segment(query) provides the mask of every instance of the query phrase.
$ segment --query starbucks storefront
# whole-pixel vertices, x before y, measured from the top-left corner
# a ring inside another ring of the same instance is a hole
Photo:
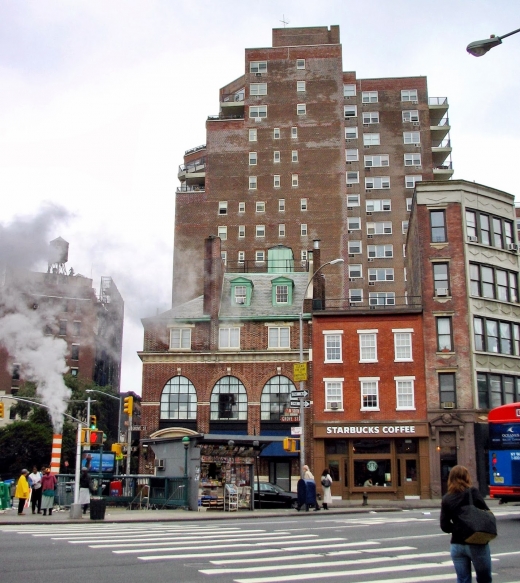
[[[320,474],[324,466],[329,468],[333,479],[332,496],[339,496],[343,499],[362,499],[363,492],[368,491],[370,499],[398,499],[429,498],[429,467],[428,426],[426,422],[396,424],[392,423],[314,424],[314,456],[315,474]]]

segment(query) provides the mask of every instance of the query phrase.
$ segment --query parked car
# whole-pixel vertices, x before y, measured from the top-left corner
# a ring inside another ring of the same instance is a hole
[[[282,507],[291,508],[298,508],[297,494],[292,492],[287,492],[278,485],[267,482],[254,482],[254,504],[255,508],[278,508]],[[260,491],[258,488],[260,485]]]

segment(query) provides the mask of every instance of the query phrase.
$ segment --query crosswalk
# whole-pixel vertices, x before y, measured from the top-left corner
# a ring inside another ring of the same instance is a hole
[[[49,539],[56,543],[83,547],[94,552],[101,549],[131,560],[150,564],[167,561],[176,562],[196,559],[193,567],[202,577],[225,576],[225,580],[241,583],[279,583],[295,581],[322,581],[342,578],[350,583],[410,583],[454,581],[454,572],[447,545],[419,545],[416,539],[422,538],[434,540],[443,535],[432,529],[431,534],[423,534],[413,538],[405,529],[407,536],[375,537],[369,540],[354,540],[350,529],[368,524],[367,518],[332,518],[322,524],[314,522],[312,529],[298,521],[285,521],[281,525],[265,524],[241,526],[234,523],[203,523],[75,524],[11,526],[0,527],[1,532]],[[411,517],[372,517],[371,525],[394,523],[402,528],[415,522],[435,520],[426,516],[421,518]],[[514,582],[494,578],[501,583]],[[506,555],[520,555],[520,550]]]

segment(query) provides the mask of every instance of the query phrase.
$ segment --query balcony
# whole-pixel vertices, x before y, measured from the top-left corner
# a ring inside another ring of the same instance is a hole
[[[194,193],[205,192],[205,186],[204,184],[192,185],[182,184],[181,186],[176,188],[176,193]]]
[[[444,163],[440,165],[433,167],[434,180],[446,180],[450,179],[454,172],[451,159],[444,161]]]
[[[245,89],[243,88],[238,91],[230,94],[222,94],[221,97],[220,106],[221,112],[227,115],[238,115],[242,117],[244,116],[244,111]]]
[[[186,181],[192,183],[195,181],[199,182],[205,179],[206,163],[206,157],[202,157],[187,164],[183,164],[179,166],[178,173],[178,179],[181,181]]]
[[[443,118],[438,121],[436,125],[432,125],[430,126],[432,145],[434,147],[444,140],[449,133],[451,128],[449,122],[449,118],[446,114]]]
[[[399,296],[391,298],[369,298],[359,302],[353,301],[349,298],[343,298],[339,299],[333,298],[327,298],[324,305],[319,302],[313,302],[313,311],[320,311],[325,310],[329,312],[333,311],[342,312],[363,312],[370,313],[373,311],[396,311],[400,312],[407,311],[418,311],[422,310],[422,300],[421,296]]]
[[[242,112],[240,113],[232,113],[223,112],[218,115],[210,116],[208,116],[207,120],[210,121],[234,120],[243,120],[244,118],[244,112],[242,107]]]
[[[440,120],[446,116],[449,108],[447,97],[429,97],[429,108],[431,124],[433,127],[439,124]]]
[[[203,144],[185,151],[184,156],[187,156],[192,154],[206,149],[206,144]]]
[[[432,162],[434,167],[438,167],[444,164],[445,160],[450,156],[452,151],[451,142],[449,137],[432,146]]]

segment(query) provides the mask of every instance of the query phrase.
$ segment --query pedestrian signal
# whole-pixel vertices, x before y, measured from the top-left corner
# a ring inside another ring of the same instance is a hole
[[[102,445],[103,441],[103,432],[101,431],[97,431],[91,430],[90,433],[90,444],[93,445]]]
[[[88,429],[82,429],[81,432],[81,445],[86,445],[90,444],[90,440],[89,436],[90,430]]]
[[[297,450],[298,440],[293,438],[284,438],[283,443],[283,449],[288,452],[297,452]]]
[[[123,411],[130,416],[132,416],[133,410],[133,397],[129,396],[128,396],[124,398],[124,404]]]

